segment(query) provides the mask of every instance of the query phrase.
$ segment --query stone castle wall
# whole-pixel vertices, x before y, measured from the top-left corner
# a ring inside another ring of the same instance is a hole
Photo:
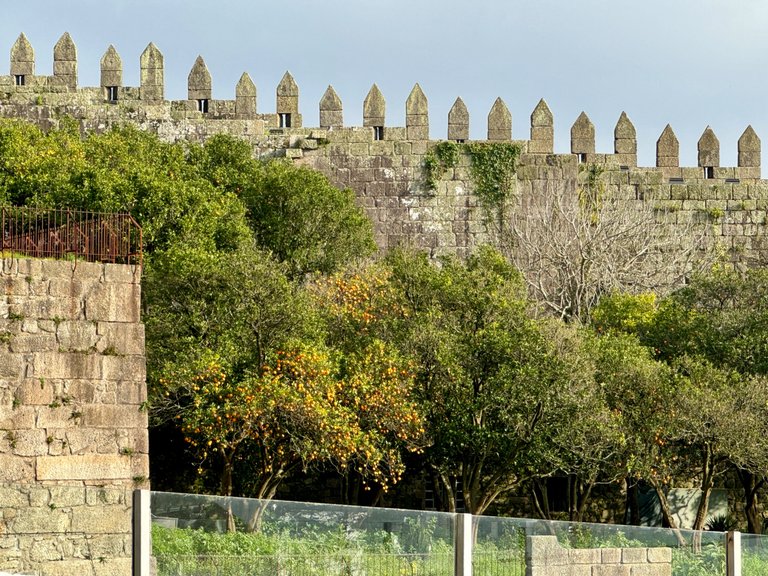
[[[5,257],[0,262],[0,470],[0,571],[67,576],[96,575],[127,575],[131,573],[131,499],[134,488],[145,486],[149,476],[144,345],[144,331],[140,319],[140,268],[134,266]]]
[[[151,43],[140,57],[140,87],[123,86],[121,58],[111,45],[102,58],[100,87],[78,87],[75,42],[65,33],[55,46],[53,75],[36,74],[34,51],[22,33],[11,49],[10,75],[0,77],[0,116],[26,119],[46,128],[56,126],[65,116],[78,120],[83,132],[98,132],[116,124],[130,123],[170,141],[200,142],[220,132],[247,139],[260,157],[286,157],[324,172],[336,185],[351,187],[374,223],[377,242],[382,249],[409,242],[437,253],[467,254],[478,244],[494,240],[495,231],[477,198],[467,162],[449,170],[433,191],[426,186],[423,168],[425,157],[438,141],[430,139],[428,100],[417,83],[406,102],[406,127],[386,125],[386,100],[374,83],[363,103],[363,127],[344,127],[343,104],[330,85],[318,105],[320,127],[303,127],[298,84],[288,72],[276,88],[274,112],[262,113],[257,106],[257,89],[246,73],[234,88],[234,100],[212,99],[212,79],[203,59],[198,57],[189,73],[187,100],[165,100],[163,54]],[[554,188],[576,192],[583,183],[585,166],[598,166],[605,191],[630,203],[653,201],[667,223],[685,225],[706,220],[720,248],[733,259],[759,265],[766,256],[765,224],[768,201],[768,182],[761,179],[761,141],[749,126],[737,142],[738,166],[720,167],[720,142],[708,127],[699,139],[697,167],[680,167],[679,143],[670,125],[657,140],[655,167],[638,167],[636,131],[627,115],[622,113],[614,129],[614,153],[605,154],[595,152],[595,128],[586,114],[581,114],[571,127],[570,154],[554,154],[554,117],[543,99],[530,115],[530,139],[515,141],[522,150],[514,186],[520,198],[547,194]],[[503,100],[497,99],[487,117],[487,142],[512,142],[512,117]],[[449,113],[446,140],[462,142],[469,138],[470,115],[459,97]]]

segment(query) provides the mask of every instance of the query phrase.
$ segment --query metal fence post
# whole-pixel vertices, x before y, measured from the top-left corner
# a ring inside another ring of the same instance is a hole
[[[455,515],[455,545],[454,549],[455,561],[454,576],[472,576],[473,536],[473,517],[471,514],[461,513]]]
[[[133,572],[133,576],[150,576],[151,540],[151,524],[150,491],[137,489],[133,493],[133,506],[132,511],[133,523],[133,549],[132,554]]]
[[[741,546],[741,533],[738,531],[730,531],[726,533],[726,576],[741,576],[742,553]]]

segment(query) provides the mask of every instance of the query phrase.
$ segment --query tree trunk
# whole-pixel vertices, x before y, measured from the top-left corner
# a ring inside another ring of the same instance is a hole
[[[708,511],[708,504],[714,482],[716,464],[713,457],[712,450],[710,445],[706,445],[704,452],[704,459],[702,466],[701,494],[693,527],[694,532],[703,530]]]
[[[232,509],[231,502],[230,502],[227,509],[226,528],[228,533],[235,533],[236,529],[235,518]]]
[[[534,478],[532,481],[531,491],[535,507],[541,519],[551,520],[551,516],[548,504],[548,500],[547,487],[545,482],[541,482],[539,478]],[[538,497],[540,493],[541,498]]]
[[[764,484],[764,479],[758,479],[758,477],[750,472],[743,470],[736,470],[742,485],[744,494],[744,509],[748,524],[747,532],[755,534],[762,534],[763,527],[762,518],[759,508],[759,490]]]
[[[591,495],[591,491],[595,485],[596,481],[595,479],[591,479],[586,485],[586,487],[576,491],[578,499],[578,504],[575,521],[582,522],[584,517],[585,512]]]
[[[657,480],[653,479],[650,482],[654,489],[658,497],[662,513],[663,522],[665,525],[673,530],[680,546],[687,546],[687,542],[677,526],[676,522],[673,516],[672,516],[667,497],[662,485]]]
[[[634,526],[639,526],[641,521],[638,495],[639,493],[638,484],[629,477],[628,476],[625,480],[627,488],[626,489],[625,516],[625,522]]]
[[[569,521],[573,522],[577,520],[578,498],[578,479],[576,475],[571,474],[567,476],[568,494],[568,509]]]
[[[347,467],[341,476],[342,480],[341,485],[341,503],[348,505],[359,505],[359,491],[361,479],[351,467]]]
[[[440,471],[436,471],[441,482],[446,494],[448,507],[448,512],[455,513],[456,511],[456,497],[451,477],[448,475]]]
[[[259,501],[257,508],[255,509],[247,523],[249,532],[260,532],[263,513],[275,494],[277,489],[282,481],[297,464],[289,465],[286,469],[280,468],[275,472],[265,476],[257,492],[256,497]]]
[[[221,477],[220,488],[221,494],[225,496],[232,496],[233,486],[233,454],[229,454],[222,448],[220,451],[224,464]]]

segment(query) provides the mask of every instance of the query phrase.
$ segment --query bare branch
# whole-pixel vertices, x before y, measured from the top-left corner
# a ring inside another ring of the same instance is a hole
[[[634,198],[635,188],[603,185],[599,178],[582,178],[581,187],[574,190],[567,182],[539,181],[519,196],[502,241],[508,256],[523,273],[532,296],[547,310],[564,319],[584,320],[601,295],[615,291],[641,292],[652,291],[662,295],[683,284],[691,273],[712,263],[714,254],[710,223],[705,213],[698,219],[677,214],[653,197]]]

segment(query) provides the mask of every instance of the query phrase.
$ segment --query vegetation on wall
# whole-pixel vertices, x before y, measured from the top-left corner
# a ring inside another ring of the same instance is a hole
[[[461,144],[453,141],[441,141],[428,150],[424,158],[424,162],[423,166],[425,183],[429,190],[435,190],[439,181],[448,169],[454,168],[458,165],[459,155],[461,151]]]
[[[503,208],[511,193],[521,150],[520,145],[510,142],[483,142],[461,143],[443,140],[430,149],[425,156],[424,163],[425,181],[428,189],[435,190],[438,182],[448,169],[458,167],[461,155],[468,157],[474,192],[484,207],[496,210]]]

